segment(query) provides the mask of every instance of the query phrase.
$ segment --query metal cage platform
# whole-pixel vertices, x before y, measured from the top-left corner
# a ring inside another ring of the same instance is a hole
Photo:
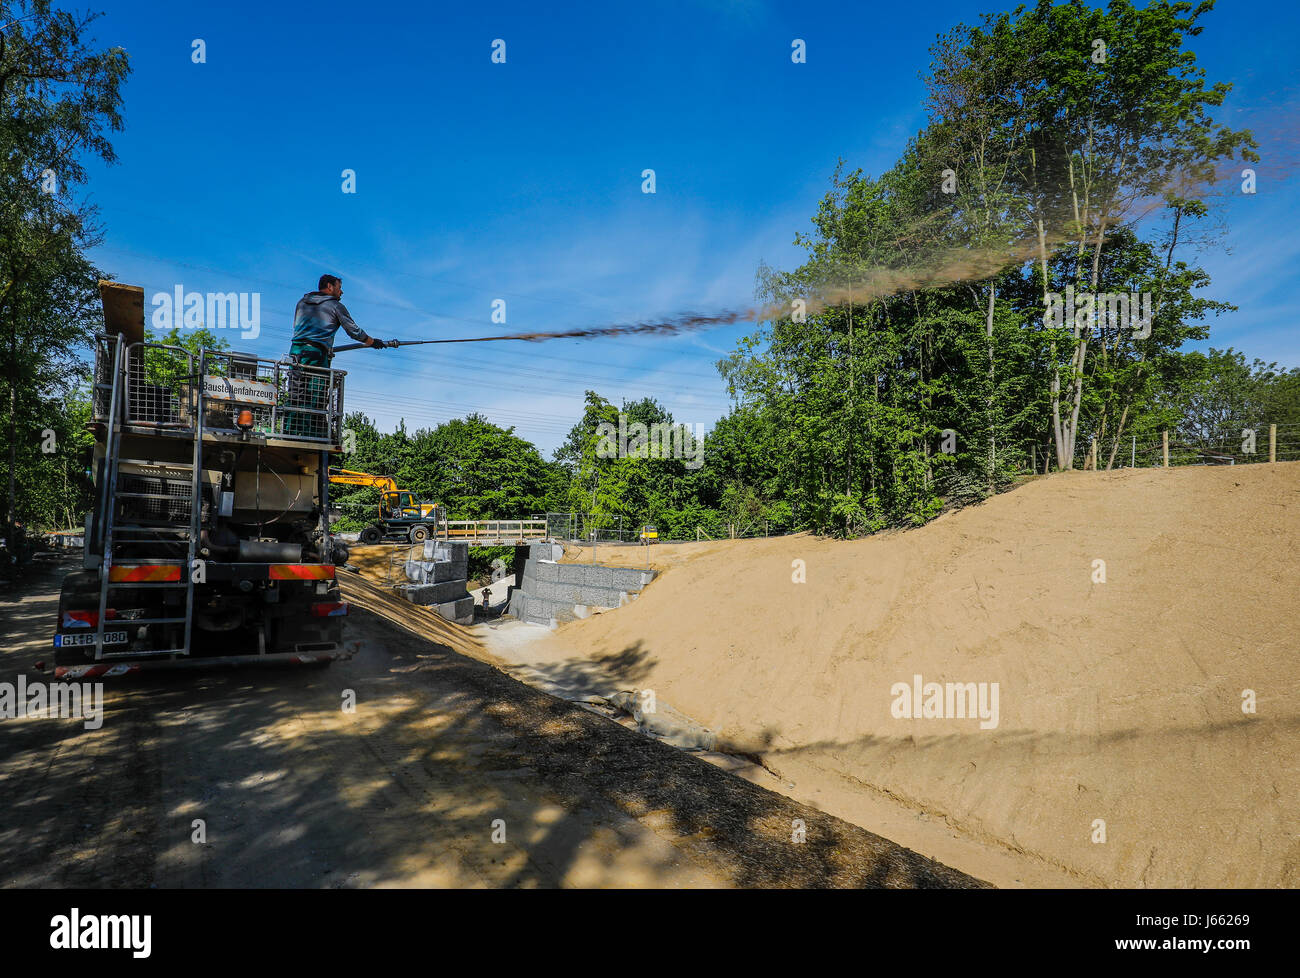
[[[325,367],[299,365],[289,359],[271,360],[240,352],[204,350],[195,353],[176,346],[144,342],[131,343],[118,352],[119,336],[97,334],[92,400],[95,420],[108,423],[115,381],[119,385],[117,422],[127,428],[146,428],[181,435],[197,431],[196,421],[202,411],[201,427],[205,434],[239,436],[245,434],[238,422],[246,411],[251,430],[269,438],[311,443],[317,446],[339,446],[342,440],[344,372]]]

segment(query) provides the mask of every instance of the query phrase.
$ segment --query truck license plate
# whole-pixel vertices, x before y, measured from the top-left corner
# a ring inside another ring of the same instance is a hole
[[[80,634],[55,634],[54,639],[54,647],[91,646],[95,645],[95,635],[91,633],[84,633]],[[104,633],[104,645],[123,644],[127,643],[127,633],[123,631],[113,631]]]

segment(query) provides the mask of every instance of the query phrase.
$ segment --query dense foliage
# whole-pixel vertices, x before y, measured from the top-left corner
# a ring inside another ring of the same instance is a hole
[[[345,429],[355,441],[355,449],[339,459],[344,469],[392,477],[401,489],[410,491],[420,500],[440,503],[450,519],[519,518],[557,508],[563,504],[565,481],[560,465],[545,461],[532,444],[474,414],[410,434],[402,424],[394,433],[381,434],[366,415],[356,412],[346,415]],[[358,529],[376,517],[380,491],[376,487],[333,486],[332,502],[345,516],[338,524],[341,529]]]
[[[88,441],[84,431],[85,406],[74,391],[84,368],[85,341],[99,324],[96,282],[99,274],[83,251],[96,242],[95,211],[76,195],[76,188],[86,181],[88,160],[115,161],[107,134],[120,128],[120,86],[129,70],[125,53],[119,49],[99,50],[85,36],[95,16],[54,10],[47,0],[19,0],[5,6],[0,33],[0,371],[6,387],[0,417],[8,475],[2,502],[8,540],[17,521],[40,525],[77,523],[88,502],[90,489],[84,461]]]

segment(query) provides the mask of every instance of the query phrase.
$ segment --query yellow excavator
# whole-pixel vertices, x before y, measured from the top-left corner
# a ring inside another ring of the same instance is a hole
[[[377,522],[361,530],[359,542],[370,546],[386,540],[394,541],[407,540],[412,543],[419,543],[437,534],[437,530],[445,521],[445,511],[436,503],[415,501],[410,492],[400,490],[391,477],[331,467],[329,471],[329,482],[337,484],[379,487],[382,491],[379,504]]]

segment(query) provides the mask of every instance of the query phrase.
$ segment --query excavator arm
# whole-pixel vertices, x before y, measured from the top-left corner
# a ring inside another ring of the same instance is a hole
[[[388,491],[397,491],[397,484],[391,477],[374,475],[366,473],[338,468],[329,468],[329,482],[339,484],[366,486],[375,486]]]

